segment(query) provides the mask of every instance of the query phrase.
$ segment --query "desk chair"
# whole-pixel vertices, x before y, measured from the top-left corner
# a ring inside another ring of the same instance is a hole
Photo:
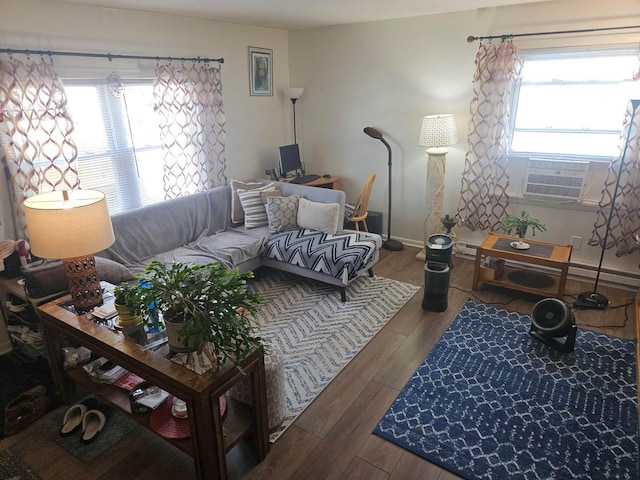
[[[368,233],[368,227],[366,221],[368,214],[368,205],[373,183],[375,179],[375,173],[371,173],[368,177],[360,192],[360,193],[354,205],[349,204],[345,205],[345,220],[353,223],[356,231],[359,231],[359,223],[362,222],[364,231]]]

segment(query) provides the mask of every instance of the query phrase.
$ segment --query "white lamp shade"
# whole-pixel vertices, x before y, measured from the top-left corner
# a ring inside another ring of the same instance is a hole
[[[423,118],[419,141],[419,146],[434,147],[441,147],[453,145],[459,142],[458,141],[455,117],[451,114],[444,114],[440,115],[430,115]]]
[[[87,190],[74,190],[72,191],[55,191],[37,195],[24,201],[24,208],[31,250],[35,255],[44,258],[56,258],[65,259],[92,255],[110,246],[114,241],[114,234],[105,196],[102,192]]]
[[[301,97],[303,93],[304,89],[302,88],[292,87],[290,87],[286,89],[286,94],[289,99],[297,99]]]

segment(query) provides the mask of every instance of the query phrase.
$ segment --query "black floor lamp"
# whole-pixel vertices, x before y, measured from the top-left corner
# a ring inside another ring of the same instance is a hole
[[[388,167],[389,171],[388,176],[389,186],[388,203],[387,240],[382,244],[383,248],[393,251],[401,251],[404,247],[403,243],[397,240],[393,240],[391,237],[391,217],[392,195],[392,154],[390,146],[386,140],[383,137],[382,133],[378,130],[372,127],[365,127],[363,132],[375,139],[379,139],[386,147],[388,151]]]
[[[597,293],[597,289],[603,261],[605,249],[610,231],[611,222],[614,213],[617,209],[616,204],[616,200],[619,188],[621,176],[623,169],[628,148],[631,138],[631,133],[634,121],[635,115],[640,104],[640,100],[631,100],[632,109],[629,124],[629,128],[625,143],[621,157],[615,186],[611,201],[611,206],[608,218],[599,262],[593,291],[580,293],[577,299],[574,303],[574,308],[589,309],[605,309],[609,304],[609,300],[605,295]]]

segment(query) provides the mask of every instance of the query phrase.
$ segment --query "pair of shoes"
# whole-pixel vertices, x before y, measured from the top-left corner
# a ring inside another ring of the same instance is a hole
[[[43,385],[38,385],[22,393],[15,399],[6,405],[4,413],[4,431],[5,435],[11,435],[20,431],[46,413],[48,401],[46,394],[46,387]]]
[[[110,415],[111,409],[108,405],[100,403],[94,398],[87,398],[79,403],[72,405],[65,413],[60,433],[63,437],[70,435],[82,426],[82,437],[81,439],[83,443],[88,443],[94,440],[104,427],[107,419]]]

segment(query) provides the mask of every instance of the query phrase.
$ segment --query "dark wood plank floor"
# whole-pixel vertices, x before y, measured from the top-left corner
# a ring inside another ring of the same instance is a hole
[[[404,385],[435,344],[468,297],[474,297],[486,303],[493,303],[515,311],[528,314],[538,299],[507,290],[484,286],[476,292],[470,292],[474,264],[469,260],[456,258],[451,277],[448,309],[443,313],[427,312],[421,308],[422,288],[408,303],[347,366],[275,443],[266,459],[256,466],[253,451],[249,442],[240,444],[228,454],[229,477],[236,479],[364,479],[368,480],[399,479],[448,480],[458,477],[372,434],[373,429]],[[18,434],[1,440],[0,449],[11,447],[44,479],[131,479],[179,480],[194,478],[194,467],[190,458],[142,427],[138,427],[101,458],[87,465],[41,435],[34,424]],[[609,309],[605,311],[584,310],[576,312],[576,320],[579,326],[626,338],[635,338],[635,291],[601,287],[598,291],[608,296],[613,307],[630,302],[630,306]],[[382,251],[381,259],[375,270],[375,274],[423,286],[423,264],[414,259],[418,249],[408,248],[400,252]],[[592,283],[568,280],[566,301],[571,302],[570,294],[591,290]]]

